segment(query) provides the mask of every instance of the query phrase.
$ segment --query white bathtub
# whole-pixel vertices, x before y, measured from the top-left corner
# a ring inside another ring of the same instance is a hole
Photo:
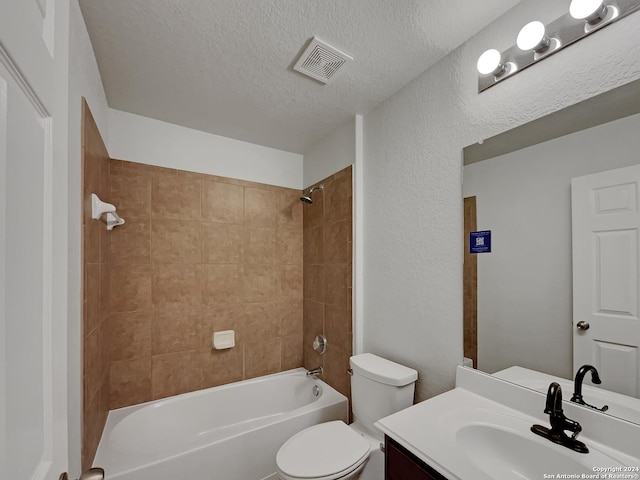
[[[320,380],[306,376],[303,368],[285,372],[110,411],[93,465],[104,468],[107,480],[173,480],[177,479],[220,480],[259,480],[276,477],[275,457],[280,446],[295,433],[309,426],[326,421],[339,420],[348,421],[348,399]],[[314,386],[318,387],[318,396],[314,395]]]

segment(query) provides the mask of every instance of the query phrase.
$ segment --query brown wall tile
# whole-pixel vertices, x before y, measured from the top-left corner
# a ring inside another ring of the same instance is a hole
[[[268,342],[262,341],[254,342],[245,344],[245,378],[253,378],[278,372],[281,370],[281,339],[277,338]]]
[[[304,292],[304,298],[310,300],[318,302],[324,302],[325,296],[325,265],[309,265],[305,264],[304,271],[304,284],[303,288]]]
[[[276,264],[277,259],[276,236],[276,229],[272,227],[246,226],[245,225],[244,262],[248,264]]]
[[[324,261],[328,264],[351,263],[352,254],[351,249],[352,222],[348,220],[325,225],[324,236]]]
[[[157,399],[201,389],[201,356],[198,350],[193,351],[186,351],[153,356],[151,381],[152,387],[152,399]]]
[[[324,191],[324,222],[328,224],[346,220],[350,222],[352,215],[352,180],[351,175],[344,175],[332,181]]]
[[[349,285],[352,275],[352,268],[350,264],[341,264],[337,265],[325,265],[325,304],[338,306],[344,309],[348,308],[349,289]]]
[[[302,265],[303,259],[303,238],[300,234],[300,229],[279,228],[277,232],[277,238],[276,242],[277,250],[277,263],[285,265],[293,264],[298,265]]]
[[[111,287],[110,284],[111,266],[107,263],[101,263],[100,266],[100,311],[104,314],[108,314],[110,310]]]
[[[129,222],[112,230],[108,236],[109,251],[110,265],[150,264],[150,226],[148,222],[143,222],[130,218]]]
[[[329,345],[325,354],[324,365],[325,370],[322,378],[334,388],[344,395],[350,398],[350,377],[348,373],[349,366],[349,359],[351,355],[351,348],[347,349],[343,349],[338,346],[333,346]]]
[[[280,296],[285,299],[296,301],[300,300],[302,297],[303,289],[304,273],[303,266],[301,265],[282,265],[280,272]]]
[[[201,348],[202,313],[200,309],[191,310],[187,309],[181,309],[177,310],[157,310],[153,312],[152,321],[152,351],[153,355],[176,352],[187,350],[195,350]]]
[[[320,226],[323,224],[324,198],[323,190],[315,190],[312,195],[313,200],[313,204],[303,203],[303,223],[305,229]]]
[[[278,315],[280,319],[280,336],[300,336],[303,332],[303,305],[301,301],[292,302],[288,301],[282,301],[280,304],[279,314]]]
[[[242,303],[243,296],[244,276],[243,266],[231,264],[229,265],[203,265],[202,299],[205,305],[213,305],[229,303]]]
[[[324,316],[324,332],[327,338],[331,338],[331,345],[336,345],[344,350],[350,350],[352,346],[352,313],[344,308],[340,308],[332,305],[325,305]]]
[[[242,255],[244,242],[244,226],[241,224],[209,223],[202,223],[202,261],[206,264],[237,264],[242,263],[243,259]]]
[[[316,191],[313,196],[314,204],[303,206],[304,256],[304,294],[303,361],[306,368],[314,368],[322,364],[325,370],[322,378],[345,395],[349,395],[350,380],[346,372],[352,349],[352,232],[352,177],[351,166],[319,182],[325,186],[322,192]],[[322,357],[312,350],[313,339],[317,333],[322,333],[327,337],[328,345],[326,353]]]
[[[303,202],[300,201],[301,192],[296,190],[282,189],[279,195],[279,200],[277,220],[278,228],[285,229],[293,229],[299,232],[303,219]]]
[[[303,356],[302,335],[291,335],[289,336],[283,336],[281,340],[281,370],[287,370],[297,368],[303,366]]]
[[[103,201],[110,201],[109,157],[101,137],[87,104],[83,101],[82,134],[83,218],[82,243],[83,258],[82,303],[82,353],[83,357],[82,390],[82,438],[81,459],[84,469],[91,464],[105,423],[108,410],[109,354],[108,302],[110,297],[110,274],[108,266],[108,238],[105,223],[91,219],[91,194],[95,192]]]
[[[324,333],[324,304],[305,299],[304,304],[303,347],[303,359],[305,368],[310,369],[315,368],[322,365],[322,357],[316,352],[312,348],[313,341],[316,335]]]
[[[84,336],[83,343],[83,388],[84,398],[88,401],[90,396],[94,394],[100,388],[101,376],[101,334],[100,329],[96,328],[95,330]]]
[[[117,166],[114,166],[114,161],[111,162],[111,200],[117,207],[118,212],[125,220],[133,218],[149,219],[151,214],[151,176],[143,174],[129,174],[118,172]],[[124,162],[118,161],[120,165]]]
[[[101,228],[103,228],[100,222],[96,221],[92,221],[82,226],[83,234],[83,260],[85,264],[91,263],[95,264],[100,263],[100,240]]]
[[[244,199],[245,203],[244,218],[246,224],[271,227],[275,227],[278,216],[278,198],[275,191],[258,189],[245,188],[245,194]]]
[[[110,312],[121,312],[147,310],[151,308],[151,269],[149,265],[111,265],[110,278]]]
[[[117,361],[151,356],[151,311],[141,311],[139,312],[115,313],[110,316],[111,352],[111,361]]]
[[[280,336],[280,326],[281,320],[279,314],[279,304],[271,302],[263,303],[252,303],[244,305],[243,325],[243,340],[245,343],[262,341],[268,343],[276,337]]]
[[[244,207],[243,188],[240,186],[216,182],[204,181],[202,185],[202,220],[209,222],[214,222],[238,224],[243,224]]]
[[[209,348],[202,350],[201,354],[202,364],[202,388],[208,388],[237,381],[244,379],[244,363],[243,350],[240,348],[218,351]]]
[[[141,403],[151,400],[151,357],[144,357],[139,359],[116,361],[111,362],[110,379],[110,401],[111,409],[115,409],[130,405]]]
[[[129,214],[125,228],[116,229],[104,237],[109,244],[108,286],[113,290],[108,310],[114,312],[111,378],[112,404],[120,406],[216,385],[296,366],[302,362],[302,324],[303,266],[302,205],[299,191],[238,180],[113,160],[110,164],[111,192],[121,212]],[[211,340],[213,331],[232,329],[236,332],[236,346],[227,351],[212,351]],[[145,369],[138,362],[135,378],[144,379],[138,391],[129,384],[131,379],[123,374],[123,365],[136,355],[147,361]],[[260,344],[277,346],[272,352]]]
[[[152,277],[153,299],[152,298],[154,308],[169,308],[179,306],[198,306],[201,302],[201,265],[177,264],[154,264]]]
[[[101,279],[100,274],[100,264],[85,264],[84,283],[84,308],[83,312],[84,320],[84,329],[85,335],[90,333],[97,327],[101,320],[100,307],[100,296],[101,290],[100,283]]]
[[[151,223],[151,257],[153,263],[201,263],[201,236],[200,231],[201,227],[199,221],[189,221],[154,218]]]
[[[200,220],[201,194],[201,188],[200,181],[182,177],[165,175],[152,176],[152,196],[151,213],[153,218],[170,218],[182,220]]]
[[[324,227],[320,224],[319,226],[306,228],[304,230],[304,253],[303,257],[305,265],[318,265],[324,263]]]
[[[244,291],[245,295],[244,300],[249,303],[258,302],[266,302],[275,299],[277,294],[280,290],[280,270],[267,265],[244,265]]]

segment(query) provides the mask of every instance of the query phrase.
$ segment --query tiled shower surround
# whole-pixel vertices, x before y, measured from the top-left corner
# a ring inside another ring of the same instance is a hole
[[[90,467],[98,445],[109,409],[109,362],[108,301],[109,271],[107,246],[108,238],[105,224],[91,219],[91,194],[95,193],[102,198],[108,198],[110,190],[109,158],[104,144],[88,106],[83,101],[82,160],[83,182],[83,213],[82,225],[83,247],[83,313],[82,328],[83,362],[82,457],[83,470]]]
[[[350,167],[324,180],[324,192],[314,191],[314,205],[302,205],[299,190],[110,159],[88,108],[85,104],[83,175],[84,179],[83,243],[84,253],[83,356],[83,469],[91,465],[108,410],[299,367],[325,366],[324,380],[348,396],[349,392],[348,359],[351,354],[351,212],[352,192]],[[103,201],[113,203],[126,223],[108,232],[104,223],[90,219],[90,193],[97,193]],[[228,350],[212,350],[212,332],[230,329],[236,331],[236,346]],[[316,333],[325,333],[330,345],[322,358],[310,348]]]
[[[304,204],[304,364],[306,368],[324,367],[323,380],[345,395],[350,397],[349,358],[352,353],[352,167],[348,167],[318,183],[323,185],[323,189],[313,191],[313,204]],[[322,332],[327,339],[327,350],[323,356],[318,355],[312,348],[313,337]]]
[[[296,190],[115,160],[110,160],[111,193],[109,200],[127,222],[109,233],[111,362],[110,375],[110,406],[116,408],[302,366],[302,329],[303,265],[302,205]],[[236,346],[228,350],[215,351],[211,347],[213,331],[230,329],[236,331]]]

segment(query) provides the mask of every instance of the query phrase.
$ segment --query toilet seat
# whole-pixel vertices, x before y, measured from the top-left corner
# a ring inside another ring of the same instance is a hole
[[[276,457],[278,472],[283,478],[294,480],[302,479],[309,480],[332,480],[339,479],[353,472],[364,465],[369,455],[370,443],[340,420],[316,425],[299,432],[288,440],[279,450]]]

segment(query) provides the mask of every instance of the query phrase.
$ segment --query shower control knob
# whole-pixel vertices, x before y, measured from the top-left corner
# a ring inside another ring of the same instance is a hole
[[[579,321],[576,325],[577,328],[584,331],[589,329],[590,328],[590,324],[584,321]]]
[[[324,354],[326,350],[327,341],[324,335],[319,334],[315,338],[312,345],[313,349],[320,354]]]

